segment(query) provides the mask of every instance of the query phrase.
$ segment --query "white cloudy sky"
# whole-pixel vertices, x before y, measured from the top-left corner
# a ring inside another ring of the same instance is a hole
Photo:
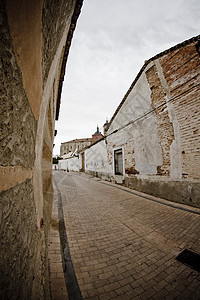
[[[110,119],[142,66],[146,60],[166,49],[194,36],[200,33],[200,0],[85,0],[77,24],[69,54],[62,94],[61,99],[61,105],[59,119],[56,123],[56,127],[58,133],[55,139],[54,155],[59,154],[60,144],[71,139],[89,137],[96,131],[97,123],[101,131],[106,118]]]

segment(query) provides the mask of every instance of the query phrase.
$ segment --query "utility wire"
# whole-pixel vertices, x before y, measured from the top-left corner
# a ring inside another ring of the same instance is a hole
[[[106,138],[110,136],[110,135],[114,134],[128,126],[136,122],[150,114],[156,110],[177,98],[185,94],[189,91],[190,91],[195,88],[199,86],[200,86],[200,83],[183,92],[176,96],[175,96],[172,98],[164,102],[158,106],[153,109],[149,111],[143,115],[139,117],[134,120],[132,120],[126,124],[115,130],[109,134],[104,137]]]

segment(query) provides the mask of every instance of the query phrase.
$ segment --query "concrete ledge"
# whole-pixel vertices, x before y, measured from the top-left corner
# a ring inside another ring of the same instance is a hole
[[[133,177],[126,177],[123,181],[123,185],[129,188],[151,195],[171,201],[184,204],[195,207],[200,208],[200,183],[196,182],[188,181],[174,181],[169,179],[158,177],[157,178],[153,177],[148,179],[146,178],[140,178],[135,176]],[[114,183],[118,183],[113,176],[107,173],[98,172],[92,171],[87,171],[86,173],[92,176],[100,178],[103,180],[109,181]]]
[[[109,174],[110,173],[104,173],[102,172],[90,171],[91,170],[85,172],[85,173],[90,175],[96,177],[100,178],[106,181],[114,182],[117,183],[114,181],[114,177]]]
[[[197,182],[185,181],[159,180],[153,179],[154,180],[149,179],[145,179],[136,177],[126,177],[124,183],[125,186],[132,189],[152,195],[157,197],[166,199],[174,202],[181,203],[199,208],[200,208],[200,183]]]

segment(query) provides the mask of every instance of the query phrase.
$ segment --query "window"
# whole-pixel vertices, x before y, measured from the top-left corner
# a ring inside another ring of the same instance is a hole
[[[119,150],[115,150],[114,153],[114,161],[115,175],[123,175],[123,162],[122,149],[117,149]]]

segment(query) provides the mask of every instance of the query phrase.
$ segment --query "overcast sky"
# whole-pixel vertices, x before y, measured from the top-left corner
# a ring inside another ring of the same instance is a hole
[[[71,46],[66,69],[65,79],[62,92],[59,119],[56,123],[57,135],[55,139],[54,155],[60,154],[60,143],[73,139],[90,137],[96,130],[97,123],[101,129],[107,118],[110,120],[120,102],[146,60],[159,53],[175,45],[200,33],[200,0],[194,0],[85,0],[77,24]]]

